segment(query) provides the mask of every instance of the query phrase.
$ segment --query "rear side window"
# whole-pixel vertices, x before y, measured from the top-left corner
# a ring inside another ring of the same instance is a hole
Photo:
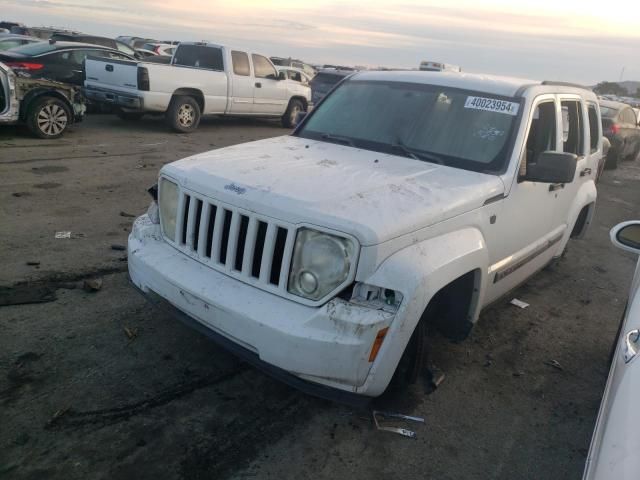
[[[588,108],[588,113],[590,136],[590,149],[591,153],[597,151],[598,147],[599,140],[600,134],[600,123],[598,120],[597,110],[595,105],[589,103]]]
[[[234,74],[244,76],[250,76],[250,70],[249,59],[247,53],[238,51],[232,51],[231,53],[232,57],[233,69]]]
[[[636,119],[635,114],[632,109],[628,108],[624,110],[623,109],[622,118],[623,122],[627,124],[631,124],[632,125],[636,123]]]
[[[224,70],[222,51],[220,48],[200,45],[182,45],[177,49],[173,64],[182,66],[220,71]]]
[[[266,78],[277,79],[278,75],[274,67],[266,57],[260,55],[252,54],[252,58],[254,67],[254,71],[255,77],[262,78]]]
[[[563,152],[575,154],[579,156],[583,155],[584,129],[582,111],[582,104],[578,101],[561,101],[562,114],[563,134]]]

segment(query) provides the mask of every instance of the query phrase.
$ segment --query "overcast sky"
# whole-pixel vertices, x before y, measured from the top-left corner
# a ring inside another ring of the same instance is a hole
[[[640,80],[640,0],[618,0],[611,2],[584,0],[504,0],[474,1],[406,0],[396,3],[377,0],[296,0],[257,1],[253,0],[0,0],[0,13],[3,20],[20,21],[30,26],[53,25],[107,36],[132,35],[181,40],[206,40],[251,48],[269,55],[298,57],[313,63],[334,63],[375,66],[416,67],[421,60],[427,59],[460,65],[466,71],[501,74],[538,79],[550,79],[592,84],[602,80],[618,81],[624,69],[624,80]]]

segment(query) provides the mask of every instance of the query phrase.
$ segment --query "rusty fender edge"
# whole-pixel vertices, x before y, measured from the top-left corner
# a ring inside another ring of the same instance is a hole
[[[280,381],[309,395],[356,408],[366,408],[374,398],[329,387],[304,380],[282,369],[261,360],[257,354],[239,345],[205,326],[179,309],[159,295],[152,291],[144,292],[129,279],[130,285],[134,288],[148,301],[155,307],[171,314],[187,326],[203,334],[228,351],[275,379]]]

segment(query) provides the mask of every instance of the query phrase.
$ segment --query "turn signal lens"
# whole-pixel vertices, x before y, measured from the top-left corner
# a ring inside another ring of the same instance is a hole
[[[380,330],[379,330],[373,343],[369,358],[369,362],[373,362],[375,360],[384,340],[385,337],[390,327],[386,327]]]

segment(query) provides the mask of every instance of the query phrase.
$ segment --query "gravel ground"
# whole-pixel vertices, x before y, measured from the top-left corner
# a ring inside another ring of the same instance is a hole
[[[159,168],[165,163],[206,150],[288,133],[272,121],[215,119],[205,120],[197,132],[186,137],[169,133],[158,118],[129,123],[104,115],[90,117],[57,142],[31,139],[18,129],[4,128],[0,134],[0,285],[15,289],[0,289],[0,298],[42,300],[48,302],[0,307],[0,478],[32,479],[153,479],[333,478],[536,479],[580,479],[608,367],[607,358],[625,302],[635,258],[610,246],[607,230],[620,221],[640,217],[640,166],[637,161],[603,174],[595,220],[585,239],[572,241],[566,256],[554,267],[545,269],[503,301],[484,311],[469,340],[457,345],[437,336],[431,340],[431,361],[446,377],[434,392],[422,380],[401,396],[382,398],[381,403],[395,411],[425,417],[425,425],[404,425],[417,430],[417,441],[373,430],[368,414],[306,396],[259,373],[162,312],[155,311],[127,284],[125,244],[132,218],[145,210],[149,202],[145,189],[154,183]],[[102,278],[101,290],[91,293],[80,288],[85,279]],[[514,296],[531,305],[524,311],[507,303]],[[56,232],[71,232],[71,238],[55,239]]]

